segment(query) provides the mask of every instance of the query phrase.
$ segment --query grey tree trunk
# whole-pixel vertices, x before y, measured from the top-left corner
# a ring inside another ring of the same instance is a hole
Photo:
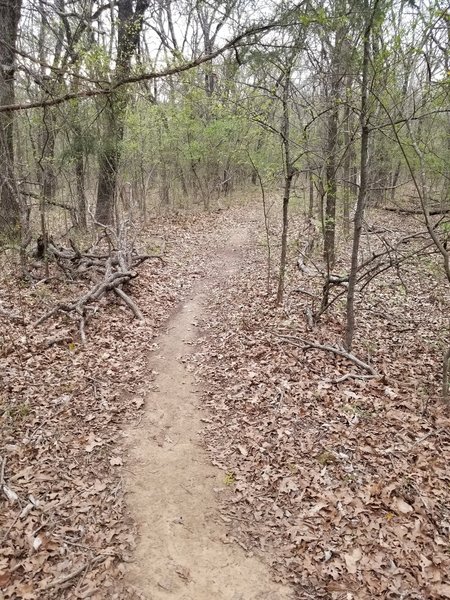
[[[309,190],[309,201],[308,214],[308,218],[310,221],[313,217],[314,213],[314,190],[313,171],[309,170],[308,174]]]
[[[326,195],[324,229],[324,260],[329,274],[335,263],[336,212],[337,182],[336,180],[337,168],[337,139],[338,135],[339,101],[339,86],[337,73],[333,73],[333,79],[331,91],[331,99],[332,107],[329,113],[327,128],[327,140],[326,186]]]
[[[103,135],[101,152],[99,158],[99,176],[95,217],[96,222],[105,225],[113,224],[114,219],[116,200],[119,159],[120,157],[120,145],[123,135],[123,115],[119,115],[119,109],[116,105],[116,99],[112,97],[107,99],[108,107],[106,114],[106,121]]]
[[[352,167],[355,155],[353,142],[351,136],[351,113],[350,109],[351,95],[351,84],[349,76],[346,85],[346,103],[344,111],[344,138],[345,154],[343,164],[344,181],[343,210],[343,222],[344,234],[347,238],[350,233],[350,207],[354,194],[354,186],[352,180]]]
[[[87,229],[87,207],[86,188],[85,165],[83,154],[79,153],[76,157],[75,162],[76,189],[77,195],[77,224],[82,229]]]
[[[99,158],[99,177],[95,218],[97,222],[104,224],[110,224],[114,222],[115,207],[117,192],[118,170],[121,152],[120,147],[123,137],[125,115],[128,103],[128,94],[122,87],[119,91],[113,92],[107,100],[108,104],[105,128]],[[118,38],[117,61],[113,81],[118,81],[131,71],[131,60],[136,50],[142,29],[144,14],[149,4],[149,0],[138,0],[133,10],[133,0],[118,0]]]
[[[20,213],[14,171],[13,112],[7,111],[0,113],[0,230],[10,234],[17,233],[20,222]],[[14,103],[15,99],[14,79],[15,73],[15,52],[17,35],[21,9],[21,0],[3,0],[0,5],[0,106],[7,106]]]
[[[294,171],[291,160],[290,139],[290,129],[289,98],[291,81],[291,69],[288,68],[285,75],[282,100],[283,110],[282,135],[282,140],[285,168],[285,174],[283,200],[281,250],[277,295],[276,301],[278,305],[282,303],[284,294],[284,285],[287,254],[288,226],[288,212],[292,182],[294,175]]]
[[[360,166],[360,182],[354,221],[354,228],[351,261],[347,295],[346,318],[345,346],[349,353],[352,348],[355,326],[354,305],[359,252],[363,221],[365,207],[367,198],[368,178],[368,154],[370,130],[369,125],[369,111],[368,106],[370,55],[372,27],[377,0],[375,0],[372,14],[367,17],[367,24],[364,33],[363,50],[360,119],[361,131]],[[365,6],[367,11],[367,0]]]

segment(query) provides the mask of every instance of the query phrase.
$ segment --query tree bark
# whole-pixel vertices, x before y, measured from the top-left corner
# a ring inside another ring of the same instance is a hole
[[[95,220],[99,223],[106,225],[113,223],[116,200],[118,169],[120,154],[119,146],[123,136],[123,116],[119,115],[119,110],[113,97],[107,99],[108,107],[106,114],[106,122],[103,136],[101,153],[99,159],[99,176]]]
[[[335,264],[335,242],[336,220],[336,207],[337,185],[336,179],[337,163],[336,157],[337,149],[338,121],[338,85],[335,79],[336,75],[334,75],[331,94],[332,109],[329,114],[327,129],[327,134],[328,138],[327,149],[326,178],[327,183],[326,192],[324,231],[324,259],[329,273]]]
[[[344,234],[347,238],[350,233],[350,206],[353,195],[352,170],[352,166],[354,159],[354,148],[351,136],[351,113],[350,109],[351,95],[351,84],[350,77],[347,77],[346,90],[346,103],[344,111],[344,142],[345,152],[343,165],[344,181],[343,212],[343,224]]]
[[[83,229],[87,229],[87,206],[85,172],[84,158],[82,154],[77,154],[75,161],[75,174],[76,180],[77,202],[77,222],[79,227]]]
[[[345,348],[349,353],[352,348],[355,326],[354,305],[360,243],[364,213],[367,197],[369,135],[370,137],[368,100],[369,88],[370,48],[370,43],[374,14],[377,4],[376,0],[371,15],[367,17],[368,21],[364,32],[363,47],[362,75],[360,117],[361,133],[360,164],[360,182],[354,221],[354,227],[351,263],[348,286],[346,314]],[[366,11],[368,8],[366,0],[365,5]]]
[[[309,170],[308,174],[309,188],[309,199],[308,218],[310,221],[313,217],[314,213],[314,190],[313,171]]]
[[[330,66],[330,84],[328,96],[328,102],[329,108],[326,131],[327,138],[326,151],[326,195],[324,229],[324,260],[329,274],[334,266],[336,258],[335,254],[336,224],[336,202],[337,198],[338,138],[339,110],[343,64],[342,57],[342,50],[344,31],[341,26],[336,31]]]
[[[0,112],[0,231],[11,233],[17,233],[20,221],[20,211],[14,172],[13,111]],[[18,27],[21,11],[21,0],[4,0],[0,5],[0,106],[4,106],[14,104],[15,98],[14,78],[15,74],[15,52]]]
[[[280,265],[276,303],[279,305],[282,303],[284,294],[284,286],[287,252],[288,226],[288,213],[292,181],[294,174],[294,170],[291,163],[290,140],[290,129],[289,102],[291,70],[292,69],[288,68],[285,75],[282,101],[283,109],[282,140],[285,168],[285,174],[282,215],[282,227],[281,248]]]
[[[118,170],[121,152],[120,145],[123,139],[125,114],[128,103],[128,92],[123,88],[111,94],[108,99],[107,116],[101,152],[99,158],[99,177],[95,218],[104,225],[113,223],[114,219],[117,190]],[[113,78],[114,82],[129,74],[131,67],[131,60],[136,50],[142,29],[144,14],[149,4],[149,0],[137,0],[136,6],[133,11],[133,0],[118,0],[118,37],[117,62]]]

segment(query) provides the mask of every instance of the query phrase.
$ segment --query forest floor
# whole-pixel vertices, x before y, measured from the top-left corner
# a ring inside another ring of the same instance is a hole
[[[449,295],[441,276],[438,258],[430,253],[381,274],[358,296],[355,353],[383,376],[371,379],[344,358],[314,349],[305,350],[288,341],[303,338],[323,344],[338,344],[343,334],[343,303],[339,300],[312,330],[305,315],[316,307],[321,288],[321,276],[299,272],[295,262],[307,231],[304,218],[294,210],[291,222],[292,240],[284,306],[278,309],[267,291],[267,247],[260,206],[244,206],[209,215],[189,215],[150,221],[140,243],[147,246],[151,236],[164,238],[165,265],[146,263],[129,288],[146,319],[138,321],[115,300],[102,303],[86,330],[87,344],[82,347],[73,324],[61,316],[36,329],[32,322],[62,297],[74,297],[75,287],[55,279],[34,287],[20,282],[18,267],[7,261],[0,277],[0,308],[15,319],[2,316],[0,414],[1,423],[0,592],[1,600],[73,598],[223,600],[298,599],[450,598],[450,475],[450,421],[439,398],[440,360],[448,326]],[[374,210],[369,223],[393,238],[418,230],[415,221]],[[269,233],[274,257],[278,254],[279,226],[275,204]],[[367,231],[362,252],[369,254],[377,250],[377,238]],[[348,243],[340,240],[339,255],[348,258]],[[312,252],[310,264],[320,263],[320,248]],[[340,260],[336,272],[345,272],[348,261]]]
[[[191,600],[286,600],[293,597],[286,588],[271,582],[269,569],[228,537],[226,527],[217,508],[217,496],[227,492],[223,471],[213,467],[199,444],[198,434],[208,417],[201,409],[202,396],[192,372],[185,368],[186,357],[191,354],[197,337],[197,327],[212,289],[221,289],[227,286],[227,279],[240,268],[243,258],[241,250],[248,237],[248,224],[240,224],[231,235],[226,248],[218,252],[206,265],[201,282],[195,285],[191,295],[169,321],[167,332],[162,336],[152,363],[156,371],[152,389],[147,398],[144,416],[137,429],[130,430],[131,448],[127,462],[129,468],[125,488],[129,493],[129,504],[140,533],[136,554],[128,578],[136,590],[145,598],[160,600],[167,598]]]

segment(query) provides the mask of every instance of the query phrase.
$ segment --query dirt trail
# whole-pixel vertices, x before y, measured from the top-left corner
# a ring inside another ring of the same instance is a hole
[[[193,324],[202,313],[202,304],[207,301],[208,286],[222,282],[239,267],[240,254],[239,250],[248,235],[245,231],[238,230],[231,237],[228,251],[217,257],[216,276],[207,277],[173,318],[169,322],[167,332],[160,340],[160,349],[149,366],[158,373],[146,400],[146,410],[140,427],[129,432],[132,443],[129,453],[126,487],[130,509],[139,526],[140,535],[134,561],[130,566],[128,577],[130,584],[147,600],[287,600],[292,598],[288,589],[272,582],[268,568],[255,557],[248,557],[243,548],[226,540],[226,529],[218,514],[214,488],[224,488],[224,473],[212,467],[199,443],[198,433],[202,426],[202,418],[200,393],[196,390],[193,375],[184,368],[181,357],[192,352],[190,344],[197,337]]]

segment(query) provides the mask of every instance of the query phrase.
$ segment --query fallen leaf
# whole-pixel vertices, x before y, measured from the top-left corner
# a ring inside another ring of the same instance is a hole
[[[408,514],[414,511],[413,507],[402,499],[400,498],[394,498],[392,504],[392,508],[398,512],[402,514]]]
[[[351,574],[355,574],[357,571],[357,563],[362,559],[362,553],[360,548],[354,548],[351,553],[345,553],[344,558],[348,572]]]
[[[3,484],[2,488],[5,495],[9,502],[13,504],[14,503],[18,500],[18,496],[16,492],[4,484]]]
[[[246,447],[242,445],[238,445],[237,447],[239,451],[241,454],[242,455],[246,457],[248,456],[248,451]]]

